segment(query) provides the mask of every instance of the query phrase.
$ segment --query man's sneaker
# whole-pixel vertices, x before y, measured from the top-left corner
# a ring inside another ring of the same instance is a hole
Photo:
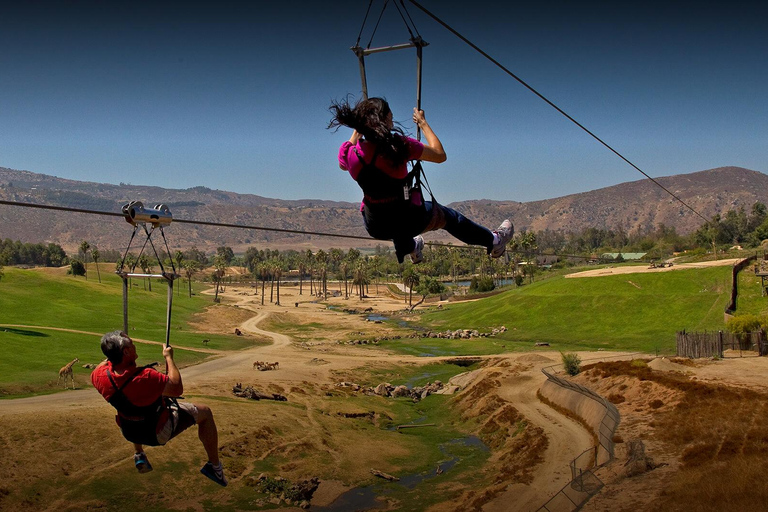
[[[424,241],[421,236],[414,236],[415,248],[411,254],[410,253],[411,260],[413,264],[417,264],[423,261],[423,255]]]
[[[211,462],[208,462],[201,468],[200,472],[207,477],[218,484],[222,486],[226,487],[228,483],[226,478],[223,473],[223,469],[219,465],[218,471]]]
[[[153,470],[153,469],[147,458],[146,454],[142,452],[143,453],[138,453],[134,455],[134,459],[135,465],[139,473],[147,473]]]
[[[511,222],[507,219],[502,222],[498,229],[492,232],[497,236],[499,241],[493,245],[490,254],[492,258],[499,258],[505,253],[507,244],[512,238],[514,234],[514,228]]]

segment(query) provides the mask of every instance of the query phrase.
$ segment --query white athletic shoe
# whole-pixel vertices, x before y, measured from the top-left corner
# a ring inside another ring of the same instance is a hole
[[[493,233],[498,236],[499,242],[494,244],[490,253],[492,258],[499,258],[505,253],[507,244],[512,238],[514,234],[514,228],[510,220],[506,219],[502,223]]]
[[[411,254],[410,253],[411,260],[413,264],[417,264],[423,261],[423,254],[424,242],[423,238],[419,235],[419,236],[414,237],[415,244],[415,248]]]

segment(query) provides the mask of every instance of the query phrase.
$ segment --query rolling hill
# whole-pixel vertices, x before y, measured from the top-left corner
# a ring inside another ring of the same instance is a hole
[[[286,229],[367,236],[362,224],[357,203],[316,200],[283,200],[206,188],[201,186],[185,189],[168,189],[157,187],[75,181],[27,171],[20,171],[0,167],[0,200],[14,201],[118,212],[122,205],[132,200],[140,200],[149,205],[163,203],[168,205],[175,218]],[[673,227],[685,235],[701,226],[702,220],[649,180],[638,180],[579,194],[532,202],[476,200],[457,202],[449,205],[482,224],[495,227],[503,218],[511,218],[517,229],[579,231],[587,227],[610,228],[622,227],[627,232],[661,223]],[[103,249],[118,249],[125,247],[131,229],[119,219],[81,214],[56,212],[0,205],[0,237],[36,243],[55,242],[72,252],[85,239]],[[741,206],[748,209],[756,201],[768,203],[768,175],[739,167],[723,167],[693,173],[657,178],[659,182],[707,218]],[[374,247],[378,242],[262,231],[176,224],[167,233],[174,249],[194,247],[208,251],[225,244],[239,252],[250,246],[300,250],[334,247]],[[451,237],[442,231],[427,235],[429,240],[450,241]]]

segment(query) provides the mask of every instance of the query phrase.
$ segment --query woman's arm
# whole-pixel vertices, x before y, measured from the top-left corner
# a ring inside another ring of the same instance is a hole
[[[421,130],[426,140],[421,158],[423,160],[436,163],[441,163],[446,161],[447,157],[444,149],[439,139],[435,134],[427,122],[424,115],[424,111],[414,108],[413,120]]]
[[[361,137],[361,134],[357,130],[353,130],[353,133],[349,139],[348,143],[355,146]],[[348,170],[347,166],[341,162],[341,156],[340,158],[339,166],[342,170],[346,171]],[[346,153],[346,149],[343,145],[341,151]],[[346,160],[346,154],[344,159]]]

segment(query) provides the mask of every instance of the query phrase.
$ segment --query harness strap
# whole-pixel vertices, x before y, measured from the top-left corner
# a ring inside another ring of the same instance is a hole
[[[111,371],[107,368],[107,375],[110,382],[114,388],[115,392],[108,402],[114,406],[120,417],[130,420],[145,419],[153,414],[155,414],[165,405],[162,396],[151,404],[144,406],[138,406],[132,403],[126,396],[123,391],[125,387],[133,381],[142,371],[151,366],[144,366],[138,368],[122,385],[118,387]],[[134,409],[128,411],[120,410],[126,407]]]
[[[414,175],[413,171],[409,173],[403,178],[395,178],[389,175],[375,165],[375,162],[378,155],[378,148],[375,147],[373,155],[370,162],[366,162],[362,155],[359,152],[357,146],[353,146],[353,150],[362,164],[362,168],[357,178],[358,184],[363,188],[364,196],[364,202],[369,205],[378,204],[387,204],[399,202],[404,202],[409,200],[409,189]],[[381,181],[382,188],[388,189],[389,195],[382,197],[374,197],[365,190],[372,185],[370,180]],[[376,178],[377,173],[380,177]]]

